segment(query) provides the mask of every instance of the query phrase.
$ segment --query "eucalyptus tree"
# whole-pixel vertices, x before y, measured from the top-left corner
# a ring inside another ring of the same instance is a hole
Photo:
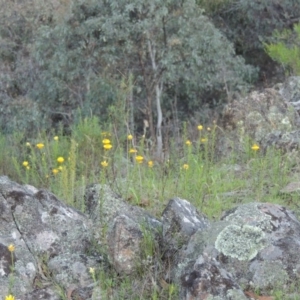
[[[145,103],[152,138],[156,135],[157,149],[157,155],[162,156],[162,138],[161,127],[163,118],[162,105],[165,84],[174,85],[180,82],[185,82],[192,87],[200,89],[214,88],[218,86],[229,90],[245,83],[245,78],[254,74],[253,68],[245,65],[242,58],[235,56],[233,47],[227,40],[214,26],[195,2],[191,0],[169,0],[165,1],[157,0],[148,1],[142,0],[114,0],[110,1],[103,1],[103,10],[99,19],[100,38],[104,43],[103,52],[107,55],[108,61],[118,68],[129,69],[139,79],[136,84],[145,91],[147,101]],[[156,106],[156,133],[154,133],[153,106]]]

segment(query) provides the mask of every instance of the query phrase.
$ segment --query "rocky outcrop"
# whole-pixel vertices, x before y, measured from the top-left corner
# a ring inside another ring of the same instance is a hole
[[[87,188],[85,200],[87,214],[81,213],[59,201],[53,194],[27,185],[21,186],[2,175],[0,182],[0,297],[4,298],[11,290],[18,299],[60,299],[57,287],[70,299],[102,299],[102,293],[98,279],[92,276],[91,270],[107,268],[122,276],[131,276],[135,286],[142,286],[138,281],[142,269],[162,274],[164,284],[175,283],[179,288],[179,299],[195,299],[249,299],[248,294],[244,294],[243,289],[258,290],[265,292],[279,287],[283,291],[300,277],[300,223],[292,212],[281,206],[268,203],[248,203],[227,211],[219,221],[211,222],[186,200],[178,198],[171,199],[162,214],[161,221],[155,218],[141,208],[129,205],[106,186],[97,184]],[[149,276],[149,283],[157,288],[160,283],[154,281],[155,276]],[[10,251],[9,245],[15,245],[14,251]]]
[[[190,270],[189,265],[194,267],[200,259],[202,266],[202,272],[205,267],[211,274],[211,269],[215,269],[217,273],[224,281],[229,275],[219,270],[220,266],[230,273],[231,278],[228,282],[234,281],[235,284],[248,288],[258,289],[263,292],[279,287],[283,289],[290,283],[296,280],[299,275],[299,271],[300,255],[298,250],[300,243],[300,223],[296,218],[292,212],[279,205],[267,203],[249,203],[238,207],[226,213],[220,221],[214,223],[206,230],[196,232],[191,238],[186,248],[181,254],[181,265],[177,268],[178,273],[181,277],[182,291],[183,296],[185,293],[184,282],[187,281],[183,278],[192,278],[195,273],[195,267]],[[226,291],[222,291],[223,295],[221,299],[234,299],[224,295],[230,290],[240,290],[231,283]],[[198,284],[199,276],[194,276],[195,283],[190,281],[190,287]],[[211,296],[218,296],[219,292],[212,290]],[[203,264],[203,257],[208,256],[210,259]],[[216,268],[216,261],[221,265]],[[189,298],[182,297],[184,300]]]
[[[287,151],[294,149],[298,149],[300,145],[299,134],[299,130],[300,120],[299,116],[300,90],[300,77],[292,77],[287,79],[285,83],[276,85],[272,88],[267,88],[261,91],[254,91],[245,97],[238,97],[225,107],[222,115],[221,126],[226,131],[222,131],[218,137],[217,146],[218,153],[222,154],[230,152],[232,148],[237,149],[243,152],[250,142],[259,144],[261,148],[265,150],[271,146]]]

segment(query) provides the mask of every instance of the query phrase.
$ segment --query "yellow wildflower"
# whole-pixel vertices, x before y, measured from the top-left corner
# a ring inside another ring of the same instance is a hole
[[[26,169],[29,170],[30,168],[30,166],[26,166]]]
[[[202,125],[198,125],[197,127],[199,131],[203,130],[203,126]]]
[[[148,161],[148,167],[152,168],[153,166],[153,161],[149,160],[151,161]]]
[[[143,163],[144,157],[139,155],[135,157],[135,158],[138,164],[139,162],[140,164]]]
[[[64,158],[62,157],[58,157],[57,160],[58,163],[63,163],[64,162]]]
[[[40,149],[44,148],[44,144],[43,143],[40,143],[36,144],[36,146],[39,150]]]
[[[14,296],[10,294],[11,295],[6,296],[5,299],[6,300],[13,300],[16,298]]]
[[[108,166],[108,162],[106,160],[101,162],[102,167],[104,167],[104,168]]]
[[[260,149],[259,145],[255,144],[250,148],[254,151],[256,151]]]
[[[63,169],[63,166],[59,166],[58,169],[60,171],[64,170]]]
[[[135,149],[131,149],[130,148],[129,153],[134,154],[132,153],[137,153],[137,150]]]
[[[29,164],[29,162],[27,161],[23,161],[22,165],[25,167],[27,167]]]
[[[188,146],[191,146],[192,142],[189,140],[188,140],[184,143]]]
[[[53,140],[54,139],[56,141],[58,141],[59,137],[58,136],[54,136]]]
[[[110,144],[111,143],[109,139],[103,139],[102,142],[104,145]]]
[[[207,142],[207,138],[202,138],[199,140],[203,143]]]
[[[110,144],[104,144],[103,146],[105,150],[110,150],[112,147],[112,145]]]
[[[28,142],[26,142],[26,146],[29,147],[32,145]]]
[[[55,168],[55,169],[52,170],[52,172],[55,176],[59,171],[59,170]]]
[[[14,252],[15,250],[15,246],[12,244],[11,244],[7,247],[10,252]]]
[[[95,272],[95,268],[91,267],[89,269],[89,273],[92,274],[96,273]]]
[[[130,133],[127,137],[128,140],[132,140],[133,138],[133,137]]]
[[[188,164],[184,164],[183,167],[184,171],[185,170],[189,169],[189,165]]]

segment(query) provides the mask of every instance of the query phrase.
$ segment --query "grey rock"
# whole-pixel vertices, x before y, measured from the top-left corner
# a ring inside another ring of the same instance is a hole
[[[161,245],[164,260],[165,260],[167,267],[170,271],[170,274],[166,274],[166,280],[174,279],[173,268],[178,263],[180,250],[187,244],[191,236],[198,230],[202,230],[208,227],[210,223],[207,217],[199,213],[193,205],[189,202],[183,199],[175,198],[170,200],[168,204],[164,210],[162,214],[163,231],[162,246]]]
[[[277,84],[272,88],[265,89],[259,92],[255,91],[244,97],[239,97],[227,105],[225,107],[222,114],[221,127],[226,129],[219,136],[217,142],[217,150],[220,155],[230,153],[232,149],[238,150],[243,152],[247,143],[248,138],[259,144],[260,148],[265,151],[271,147],[283,150],[284,153],[293,152],[289,155],[293,161],[297,158],[297,154],[299,150],[300,140],[299,126],[300,126],[300,76],[287,77],[286,82]]]
[[[181,263],[177,269],[179,275],[183,273],[187,265],[193,264],[204,253],[208,253],[212,258],[221,263],[222,267],[232,275],[238,285],[246,286],[263,291],[271,288],[284,287],[297,278],[298,274],[295,266],[300,264],[300,255],[298,250],[300,242],[300,223],[292,212],[279,205],[264,203],[249,203],[238,207],[225,213],[221,220],[212,224],[207,230],[196,232],[191,238],[187,247],[181,254]]]
[[[0,261],[0,297],[4,298],[9,289],[9,277],[13,278],[14,285],[12,291],[16,297],[24,297],[24,299],[34,298],[45,297],[42,299],[56,299],[55,283],[65,289],[72,283],[82,286],[90,283],[91,279],[87,274],[88,267],[97,265],[97,260],[87,255],[93,239],[93,224],[85,215],[59,201],[53,194],[43,190],[38,190],[33,187],[20,185],[12,181],[8,177],[0,176]],[[12,255],[7,248],[11,243],[16,247]],[[49,290],[36,291],[46,286]],[[13,264],[14,271],[10,272]]]
[[[227,272],[217,260],[205,254],[199,256],[196,261],[194,261],[192,265],[187,266],[181,277],[181,282],[180,299],[196,299],[227,300],[245,300],[247,299],[241,288],[236,282],[235,278],[228,272]]]
[[[108,258],[115,270],[119,273],[123,273],[128,275],[134,273],[138,269],[145,258],[143,249],[145,246],[143,242],[145,238],[149,238],[153,239],[153,243],[157,243],[161,239],[162,223],[157,219],[139,207],[130,205],[117,195],[106,185],[94,184],[86,189],[85,199],[87,210],[94,224],[97,228],[98,233],[97,238],[100,238],[102,229],[106,229],[106,243],[108,246]]]

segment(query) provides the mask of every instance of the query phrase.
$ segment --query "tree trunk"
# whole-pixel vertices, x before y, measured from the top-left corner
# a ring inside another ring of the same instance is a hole
[[[161,127],[163,118],[161,106],[161,98],[163,87],[162,79],[158,78],[158,72],[156,62],[156,50],[148,35],[148,49],[150,56],[152,65],[155,90],[156,103],[157,113],[157,118],[156,139],[156,159],[161,160],[163,159],[163,143]]]
[[[161,83],[162,84],[157,83],[155,86],[156,96],[157,117],[157,125],[156,138],[157,142],[156,157],[158,160],[162,160],[163,158],[163,144],[161,127],[162,123],[162,117],[161,100],[161,96],[163,88],[163,84]]]

